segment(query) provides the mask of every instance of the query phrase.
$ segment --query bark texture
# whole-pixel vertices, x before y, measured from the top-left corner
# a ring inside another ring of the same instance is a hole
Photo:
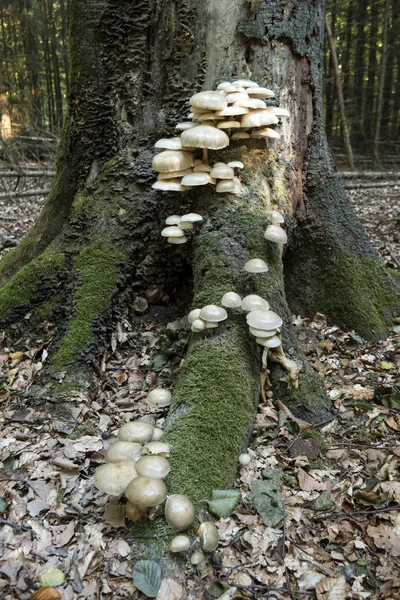
[[[286,375],[278,365],[272,369],[273,392],[299,416],[318,423],[330,413],[319,376],[307,364],[290,326],[291,310],[310,315],[319,310],[338,323],[357,328],[362,334],[382,335],[397,306],[396,290],[380,264],[354,214],[334,171],[323,129],[321,101],[321,53],[324,19],[320,3],[303,0],[287,3],[276,0],[252,4],[237,0],[176,1],[140,0],[72,0],[71,5],[71,93],[69,113],[59,158],[58,173],[46,207],[31,234],[1,263],[0,276],[5,284],[0,292],[0,319],[20,335],[27,327],[40,332],[41,322],[50,318],[61,324],[49,354],[49,366],[39,386],[39,397],[75,390],[90,382],[89,362],[97,353],[114,308],[129,289],[158,282],[174,303],[179,283],[193,269],[193,307],[218,302],[227,290],[264,295],[285,321],[283,332],[285,352],[301,366],[299,390],[291,391],[282,379]],[[168,420],[168,436],[173,444],[170,490],[188,493],[198,501],[213,488],[228,485],[236,472],[236,458],[248,439],[259,393],[260,351],[247,332],[243,314],[234,313],[219,330],[193,337]],[[246,164],[242,176],[247,189],[239,196],[217,197],[210,188],[178,195],[151,190],[153,145],[159,137],[173,136],[173,125],[187,113],[187,101],[194,92],[215,87],[218,81],[249,77],[274,89],[279,103],[290,110],[292,118],[282,125],[282,139],[269,151],[264,142],[232,143],[228,150],[213,154],[212,160],[240,159]],[[168,248],[161,244],[159,233],[166,215],[194,209],[207,219],[191,246]],[[263,238],[271,205],[285,213],[290,240],[285,256]],[[243,274],[242,263],[256,255],[270,264],[269,273],[257,277]],[[22,319],[30,311],[30,321]]]

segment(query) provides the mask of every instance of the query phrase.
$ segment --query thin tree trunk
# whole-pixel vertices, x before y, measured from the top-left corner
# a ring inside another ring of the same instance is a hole
[[[63,107],[61,85],[59,62],[55,30],[53,0],[49,0],[48,5],[50,37],[51,42],[50,45],[51,58],[52,62],[54,79],[55,105],[56,123],[55,131],[60,131],[63,120]]]
[[[368,71],[368,77],[366,87],[366,98],[363,113],[363,121],[366,134],[369,139],[373,139],[375,108],[375,82],[377,66],[377,52],[378,36],[379,14],[379,7],[377,2],[372,2],[371,6],[369,42]]]
[[[357,5],[357,14],[356,19],[357,23],[356,34],[355,59],[354,70],[354,82],[351,96],[354,111],[353,118],[354,121],[352,129],[353,139],[357,139],[357,143],[363,143],[365,140],[365,134],[363,128],[362,114],[365,101],[365,97],[364,74],[366,66],[365,56],[366,48],[366,32],[367,10],[367,0],[358,0]]]
[[[325,20],[325,26],[328,38],[334,75],[337,93],[343,137],[343,141],[345,148],[347,159],[347,163],[350,169],[354,170],[354,159],[346,116],[345,107],[338,63],[337,56],[332,33],[328,18],[326,15]]]
[[[383,112],[384,94],[386,71],[386,67],[388,51],[388,32],[391,0],[385,0],[384,20],[384,24],[382,38],[382,56],[380,66],[379,89],[377,105],[377,112],[373,146],[373,150],[375,158],[378,163],[380,162],[380,144],[382,120]]]

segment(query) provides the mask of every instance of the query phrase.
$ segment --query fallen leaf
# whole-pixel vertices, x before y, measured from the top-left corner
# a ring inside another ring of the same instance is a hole
[[[347,600],[349,590],[345,578],[342,576],[337,578],[323,577],[316,585],[315,589],[318,600]]]
[[[63,572],[59,569],[51,567],[45,573],[41,575],[39,579],[40,583],[44,586],[48,586],[52,587],[61,585],[65,580],[65,576]]]
[[[156,597],[156,600],[180,600],[183,595],[183,590],[181,586],[174,580],[170,579],[162,579],[161,586]]]
[[[313,491],[319,491],[326,490],[327,487],[326,484],[321,483],[312,477],[305,471],[300,467],[297,474],[298,478],[299,485],[301,490],[310,492]]]
[[[385,550],[392,556],[400,556],[400,536],[391,526],[385,525],[379,525],[378,527],[368,526],[367,531],[368,535],[373,539],[376,546]]]

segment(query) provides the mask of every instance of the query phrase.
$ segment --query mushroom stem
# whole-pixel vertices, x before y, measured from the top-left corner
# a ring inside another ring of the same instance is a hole
[[[290,386],[294,389],[298,389],[298,379],[299,369],[295,361],[288,359],[284,352],[282,344],[276,348],[270,350],[270,354],[269,355],[272,361],[280,363],[284,369],[288,371],[289,377],[289,382]]]
[[[262,365],[260,373],[261,396],[264,403],[272,405],[271,401],[267,398],[266,393],[266,389],[265,391],[266,386],[270,387],[270,382],[268,376],[267,368],[268,348],[264,348],[262,355]]]
[[[208,148],[203,148],[202,156],[202,160],[204,164],[208,164]]]

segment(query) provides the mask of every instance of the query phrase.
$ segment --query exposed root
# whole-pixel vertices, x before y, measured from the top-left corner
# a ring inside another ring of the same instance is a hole
[[[312,425],[306,421],[305,421],[294,416],[290,410],[279,400],[275,400],[274,403],[276,408],[280,410],[284,413],[286,417],[296,423],[301,431],[303,431],[312,428]]]
[[[260,373],[260,378],[261,396],[264,403],[268,403],[269,400],[266,395],[266,387],[271,385],[268,376],[267,365],[268,349],[264,348],[262,356],[262,365]]]
[[[289,382],[290,386],[294,389],[298,389],[298,382],[299,368],[296,362],[292,360],[287,358],[284,352],[282,344],[278,348],[270,349],[269,354],[271,360],[280,363],[284,369],[288,371],[289,377]]]

